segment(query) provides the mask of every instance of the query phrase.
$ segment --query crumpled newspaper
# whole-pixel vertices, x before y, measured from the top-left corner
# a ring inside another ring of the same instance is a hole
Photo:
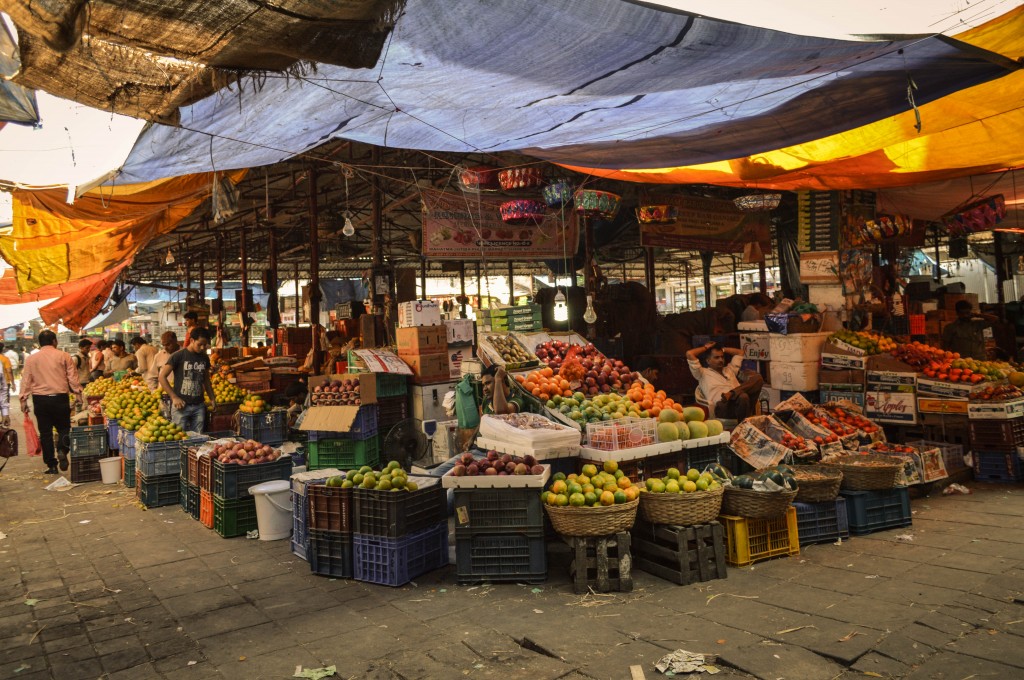
[[[297,667],[293,677],[303,678],[307,678],[311,680],[321,680],[324,678],[336,675],[336,666],[332,665],[331,666],[312,669],[304,669],[300,666]]]
[[[693,653],[686,650],[679,649],[661,658],[655,665],[655,669],[666,675],[674,675],[684,673],[703,673],[716,674],[721,670],[710,664],[718,658],[716,656]]]
[[[67,478],[60,476],[56,480],[45,487],[45,490],[50,491],[58,491],[65,490],[74,486]]]

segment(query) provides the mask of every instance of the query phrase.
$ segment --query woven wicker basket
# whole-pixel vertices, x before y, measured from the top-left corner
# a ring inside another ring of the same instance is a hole
[[[847,490],[881,490],[893,488],[897,485],[904,460],[898,457],[879,454],[856,454],[834,458],[823,465],[837,468],[843,473],[841,488]]]
[[[764,519],[777,517],[785,514],[788,508],[797,495],[798,491],[777,491],[773,492],[725,487],[721,512],[725,515]]]
[[[792,468],[799,486],[796,501],[804,503],[816,503],[832,501],[837,498],[843,478],[843,472],[835,467],[824,465],[799,465]],[[800,473],[811,474],[820,477],[824,475],[825,479],[809,479]]]
[[[645,492],[640,494],[640,511],[644,519],[652,523],[682,526],[688,526],[712,522],[721,514],[724,486],[714,490],[685,493],[653,493]]]
[[[603,536],[631,529],[634,525],[640,501],[638,498],[625,503],[599,507],[544,506],[556,532],[565,536]]]

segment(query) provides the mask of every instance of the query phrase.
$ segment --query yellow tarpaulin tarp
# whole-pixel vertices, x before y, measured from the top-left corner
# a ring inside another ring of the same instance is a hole
[[[673,184],[697,183],[781,189],[837,189],[905,186],[1024,165],[1024,72],[1018,71],[993,81],[963,90],[920,107],[922,131],[915,130],[916,118],[913,109],[877,122],[810,142],[733,160],[670,168],[606,170],[563,164],[579,172],[626,181]],[[1024,55],[1024,6],[978,28],[957,35],[956,39],[1016,60]]]
[[[0,238],[0,254],[15,269],[18,292],[24,293],[46,286],[80,279],[110,271],[128,261],[153,238],[171,231],[211,194],[212,173],[203,173],[132,186],[96,189],[86,193],[73,204],[66,203],[66,190],[16,190],[13,195],[13,223],[11,233]],[[246,171],[237,171],[228,175],[232,182],[239,181]]]

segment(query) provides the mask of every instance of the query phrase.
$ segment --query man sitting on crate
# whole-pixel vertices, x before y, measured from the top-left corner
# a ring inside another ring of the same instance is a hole
[[[728,347],[724,348],[713,342],[689,350],[686,355],[691,373],[699,383],[699,390],[707,401],[710,417],[732,419],[741,421],[753,414],[763,385],[763,378],[755,372],[750,372],[746,375],[741,375],[741,366],[743,358],[742,350]],[[725,357],[728,353],[732,358],[727,366]],[[706,354],[704,360],[705,366],[701,366],[701,357]]]
[[[216,399],[211,382],[211,363],[206,353],[210,339],[210,332],[205,328],[197,327],[192,329],[189,342],[185,347],[174,353],[160,371],[159,383],[164,392],[170,396],[172,405],[171,420],[186,432],[200,433],[204,431],[206,420],[206,408],[204,402],[204,391],[209,397],[214,411],[216,407]],[[173,371],[174,387],[169,383],[168,378]]]

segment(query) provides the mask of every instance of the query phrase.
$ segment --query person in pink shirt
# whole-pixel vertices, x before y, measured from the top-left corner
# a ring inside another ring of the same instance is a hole
[[[82,401],[82,390],[75,362],[71,356],[57,348],[57,335],[47,329],[39,334],[40,351],[29,356],[25,361],[20,392],[21,409],[27,417],[30,413],[28,399],[32,396],[32,406],[35,410],[44,462],[47,466],[46,474],[57,474],[58,463],[62,472],[68,469],[68,449],[70,440],[71,412],[69,394],[74,394],[78,403]],[[58,433],[59,444],[56,457],[53,434],[55,428]]]

